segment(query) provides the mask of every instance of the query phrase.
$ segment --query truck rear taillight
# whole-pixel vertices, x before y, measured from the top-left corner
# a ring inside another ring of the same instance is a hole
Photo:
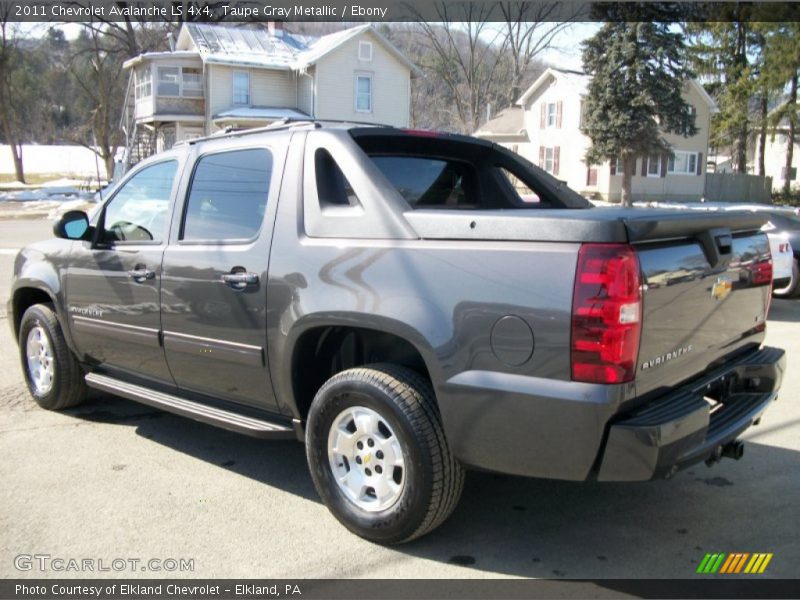
[[[638,353],[641,328],[642,299],[639,263],[635,252],[632,247],[622,244],[583,244],[579,252],[573,295],[571,339],[571,361],[572,379],[576,381],[609,384],[629,382],[634,378]]]

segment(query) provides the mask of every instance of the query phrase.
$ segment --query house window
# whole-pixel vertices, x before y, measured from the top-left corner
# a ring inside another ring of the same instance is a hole
[[[671,174],[694,175],[697,173],[698,153],[680,151],[676,151],[672,157],[668,160],[668,172]]]
[[[357,112],[372,112],[372,75],[356,75],[356,103],[355,108]]]
[[[201,68],[180,67],[158,67],[158,77],[157,92],[158,96],[187,97],[203,97],[202,76]],[[148,96],[150,91],[150,84],[148,80],[146,90],[143,89],[141,93],[147,92]],[[137,90],[140,84],[137,81]]]
[[[661,176],[660,169],[661,160],[659,155],[650,155],[647,159],[647,169],[646,173],[648,177],[657,177]]]
[[[555,165],[555,153],[554,148],[550,147],[551,148],[544,148],[544,159],[542,167],[546,172],[553,174]]]
[[[158,81],[157,92],[159,96],[180,96],[181,88],[181,67],[158,67]]]
[[[359,60],[364,61],[372,61],[373,51],[373,47],[371,42],[360,41],[358,48],[358,56]]]
[[[250,83],[249,72],[245,71],[234,71],[233,76],[233,104],[240,105],[250,105]]]
[[[546,124],[547,127],[552,127],[556,125],[557,109],[556,103],[547,103]]]
[[[615,162],[615,173],[613,174],[620,175],[624,173],[624,163],[622,159],[618,158],[617,158]]]
[[[202,84],[202,78],[201,69],[184,67],[182,70],[182,96],[189,97],[202,97],[203,93]]]
[[[152,94],[152,78],[149,69],[147,70],[140,70],[136,71],[135,80],[135,99],[149,98]]]

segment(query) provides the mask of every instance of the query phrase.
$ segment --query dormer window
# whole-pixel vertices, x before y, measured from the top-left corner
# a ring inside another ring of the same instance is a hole
[[[373,51],[373,46],[371,42],[361,41],[360,40],[358,48],[358,57],[360,61],[372,61]]]

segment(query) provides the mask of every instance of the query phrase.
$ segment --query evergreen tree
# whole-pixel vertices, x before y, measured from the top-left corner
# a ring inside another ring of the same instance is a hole
[[[756,95],[764,95],[757,83],[757,67],[750,62],[750,57],[758,54],[759,37],[754,30],[754,23],[749,20],[749,9],[734,6],[724,11],[730,20],[710,23],[700,22],[687,24],[686,29],[691,42],[690,51],[694,70],[708,82],[708,89],[717,102],[719,110],[712,119],[711,137],[712,145],[731,149],[734,171],[741,173],[747,173],[748,140],[753,122],[751,111],[751,99]]]
[[[684,60],[684,39],[681,33],[671,31],[668,22],[606,22],[596,35],[583,43],[583,68],[592,78],[588,88],[585,103],[584,130],[592,142],[585,158],[588,164],[620,159],[623,165],[622,204],[631,205],[631,180],[637,156],[671,153],[671,147],[662,134],[673,133],[689,136],[697,132],[694,122],[694,116],[682,95],[685,83],[692,75]]]
[[[782,181],[782,191],[785,196],[790,196],[794,155],[794,146],[798,139],[798,129],[800,125],[800,106],[798,102],[798,78],[800,71],[800,23],[788,21],[774,24],[765,37],[766,48],[764,66],[768,79],[772,81],[772,85],[781,91],[789,89],[785,99],[771,115],[771,122],[773,129],[785,133],[787,142]]]

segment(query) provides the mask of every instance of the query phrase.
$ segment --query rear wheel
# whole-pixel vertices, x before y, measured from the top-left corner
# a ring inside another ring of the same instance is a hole
[[[22,368],[29,391],[39,406],[51,410],[59,410],[80,404],[85,399],[87,390],[82,370],[77,360],[66,344],[60,325],[51,305],[37,304],[27,309],[22,318],[19,331],[19,345]]]
[[[773,296],[780,298],[792,298],[800,296],[800,268],[798,264],[798,258],[793,261],[792,275],[788,284],[780,288],[773,289]]]
[[[463,488],[463,470],[451,454],[445,438],[437,405],[429,382],[412,370],[392,365],[377,364],[345,371],[334,376],[319,390],[310,409],[306,435],[308,460],[315,487],[328,508],[341,523],[358,535],[371,541],[388,544],[402,543],[423,535],[440,525],[454,510]]]

